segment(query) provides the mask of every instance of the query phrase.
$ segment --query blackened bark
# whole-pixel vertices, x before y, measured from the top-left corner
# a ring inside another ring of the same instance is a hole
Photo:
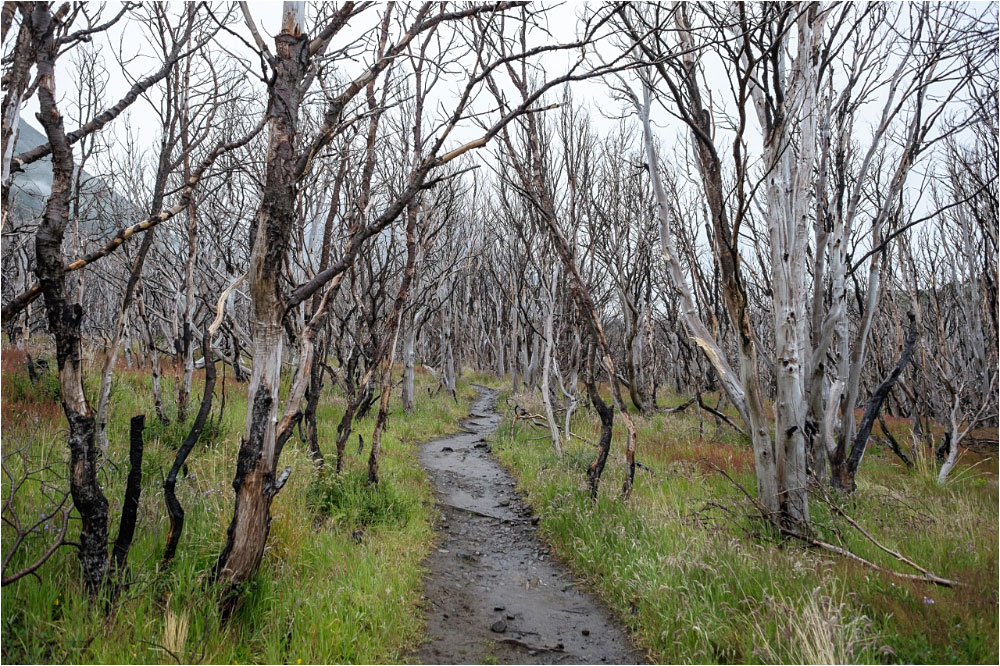
[[[163,484],[165,503],[170,522],[170,528],[162,561],[164,565],[168,565],[174,557],[182,531],[185,513],[175,494],[177,477],[198,440],[211,411],[214,394],[214,387],[216,380],[216,371],[210,336],[206,333],[203,339],[203,348],[205,372],[205,385],[200,407],[192,426],[177,452],[173,463]]]
[[[130,422],[129,470],[117,537],[113,549],[113,558],[115,569],[120,576],[125,569],[129,550],[133,541],[141,492],[143,449],[143,431],[145,427],[145,414],[140,414],[133,417]]]
[[[908,312],[909,328],[902,353],[899,360],[884,380],[877,387],[868,401],[850,452],[846,459],[831,459],[831,484],[840,491],[850,493],[856,489],[856,473],[864,454],[875,421],[878,417],[883,403],[913,355],[918,335],[918,329],[914,313]],[[843,448],[839,445],[838,450]]]
[[[316,466],[321,467],[326,463],[318,441],[317,412],[319,399],[323,388],[323,374],[322,355],[313,364],[310,370],[310,381],[306,396],[306,404],[303,416],[303,421],[308,449]]]
[[[241,441],[233,485],[236,497],[233,517],[227,532],[226,543],[215,569],[215,576],[232,588],[250,579],[256,571],[263,556],[270,525],[270,505],[284,482],[275,478],[278,455],[276,427],[284,337],[283,320],[289,304],[283,294],[282,280],[291,234],[298,217],[296,205],[298,190],[295,169],[298,119],[309,62],[309,38],[303,31],[304,9],[295,3],[284,3],[282,31],[275,37],[276,54],[267,115],[269,132],[265,174],[260,204],[250,229],[251,250],[249,280],[252,307],[254,348],[245,436]],[[230,612],[231,606],[227,601],[223,609]]]
[[[364,402],[370,405],[373,393],[369,383],[366,383],[356,395],[349,400],[337,429],[336,452],[336,470],[338,474],[342,471],[345,451],[347,441],[352,431],[353,420],[357,415],[358,409]]]
[[[899,444],[885,423],[881,412],[878,417],[878,420],[886,440],[894,454],[901,459],[904,464],[909,468],[913,466],[913,462],[908,458],[902,450]]]
[[[62,243],[68,221],[74,160],[57,105],[54,68],[57,51],[55,37],[56,23],[47,3],[36,3],[23,20],[30,21],[37,52],[39,119],[49,140],[52,152],[52,185],[35,238],[36,272],[44,299],[49,328],[55,342],[60,384],[60,396],[69,427],[68,445],[70,452],[70,484],[74,505],[81,518],[79,556],[85,585],[92,596],[100,589],[106,575],[108,555],[108,502],[101,489],[96,472],[95,420],[83,387],[81,331],[82,307],[67,301]]]
[[[242,353],[238,338],[235,332],[231,332],[232,352],[232,365],[235,379],[240,383],[245,383],[249,379],[245,376],[241,367],[241,361],[240,361]]]
[[[234,516],[227,531],[227,541],[214,569],[215,579],[228,579],[235,583],[244,582],[255,571],[261,560],[270,525],[269,508],[274,495],[277,491],[274,487],[274,475],[262,456],[263,433],[270,410],[271,396],[265,386],[254,394],[252,408],[253,421],[241,443],[238,455],[235,476],[232,483],[236,496]],[[234,561],[236,552],[240,557]]]
[[[591,498],[596,500],[600,481],[609,454],[613,430],[614,408],[603,401],[596,386],[593,370],[593,348],[588,356],[588,358],[584,382],[591,402],[598,413],[601,423],[601,431],[598,443],[598,449],[596,457],[587,470],[587,477]]]

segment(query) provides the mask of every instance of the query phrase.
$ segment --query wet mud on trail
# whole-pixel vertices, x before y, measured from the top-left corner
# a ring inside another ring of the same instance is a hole
[[[537,519],[517,493],[514,480],[492,456],[487,438],[497,429],[502,417],[495,410],[497,391],[482,386],[469,416],[460,422],[463,432],[423,444],[418,456],[434,485],[440,517],[436,526],[439,540],[425,563],[429,571],[424,582],[427,636],[414,657],[425,663],[478,663],[607,664],[643,662],[642,656],[633,646],[627,633],[607,608],[581,587],[566,566],[551,559],[549,549],[536,534]]]

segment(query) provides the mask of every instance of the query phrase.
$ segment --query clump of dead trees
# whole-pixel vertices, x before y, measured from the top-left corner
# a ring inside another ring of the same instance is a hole
[[[50,335],[68,431],[69,471],[64,489],[52,488],[47,520],[61,516],[56,541],[22,572],[4,572],[4,585],[32,573],[67,540],[70,501],[81,519],[75,540],[86,585],[94,594],[125,568],[139,490],[132,482],[112,566],[108,557],[109,506],[97,472],[108,456],[111,383],[119,361],[150,371],[156,420],[190,422],[194,371],[205,369],[205,393],[163,487],[171,526],[162,560],[169,564],[181,542],[184,511],[174,492],[210,414],[220,370],[247,384],[248,406],[234,471],[235,510],[212,577],[230,591],[255,575],[267,544],[271,503],[289,477],[280,455],[296,439],[322,464],[342,469],[357,419],[375,414],[367,452],[369,483],[379,483],[380,446],[394,390],[411,411],[420,365],[453,397],[464,367],[507,378],[513,391],[539,391],[544,413],[535,415],[560,455],[576,410],[593,408],[602,425],[586,481],[594,497],[613,448],[614,418],[625,426],[625,498],[634,485],[638,443],[632,412],[653,413],[666,391],[693,397],[686,402],[746,436],[754,450],[758,505],[779,530],[807,533],[811,483],[851,493],[874,432],[891,440],[899,456],[937,455],[942,484],[979,428],[997,426],[997,99],[994,10],[962,5],[759,3],[712,5],[616,3],[583,9],[573,34],[556,40],[543,27],[549,10],[520,3],[397,5],[284,3],[276,20],[264,25],[248,4],[124,5],[113,13],[84,4],[24,2],[3,5],[3,326],[12,344],[25,347],[31,334]],[[332,443],[318,439],[317,407],[332,385],[348,402]],[[111,35],[142,30],[157,62],[141,73]],[[604,89],[617,108],[601,116],[573,95],[580,81]],[[29,102],[45,137],[39,146],[15,149]],[[85,359],[89,349],[102,351],[98,395],[84,392]],[[130,87],[111,96],[107,68],[112,60],[128,70]],[[912,442],[899,443],[885,425],[884,414],[912,422]],[[128,109],[156,118],[155,140],[137,136]],[[51,168],[51,188],[31,193],[23,185],[40,168]],[[166,397],[160,380],[167,362],[179,369],[175,395]],[[18,522],[14,549],[43,525]],[[130,463],[141,464],[141,426],[137,423]]]

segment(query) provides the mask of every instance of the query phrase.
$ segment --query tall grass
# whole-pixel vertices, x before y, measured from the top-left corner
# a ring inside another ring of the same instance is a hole
[[[656,662],[907,663],[997,663],[997,574],[997,463],[992,458],[956,476],[956,481],[941,489],[929,473],[908,470],[889,453],[873,445],[860,472],[858,492],[846,501],[845,510],[886,544],[940,575],[960,580],[969,586],[950,590],[894,578],[792,542],[780,541],[748,517],[751,511],[741,493],[713,469],[717,464],[752,492],[755,484],[750,446],[726,428],[716,431],[710,416],[701,429],[694,413],[638,417],[638,459],[650,469],[640,469],[631,500],[621,501],[624,432],[617,425],[612,453],[597,502],[588,499],[583,473],[593,454],[592,445],[575,437],[566,443],[562,462],[555,457],[544,431],[508,419],[496,435],[493,450],[513,472],[541,517],[540,530],[559,555],[607,599]],[[818,502],[812,506],[815,531],[886,568],[905,569]],[[573,432],[594,442],[600,427],[595,416],[582,410],[573,418]],[[532,396],[518,395],[516,401],[536,412]]]
[[[366,461],[349,454],[343,479],[327,484],[339,490],[325,506],[314,501],[321,485],[305,446],[294,436],[282,454],[282,464],[293,468],[289,482],[275,499],[268,545],[259,574],[243,591],[243,602],[227,624],[218,617],[218,593],[207,581],[223,544],[233,505],[232,477],[246,409],[246,386],[227,379],[225,414],[206,433],[188,461],[188,475],[179,480],[177,494],[187,514],[178,554],[169,571],[158,570],[168,529],[161,484],[189,424],[160,425],[153,412],[149,374],[122,368],[116,375],[112,390],[109,456],[99,473],[111,506],[111,536],[116,535],[127,470],[128,420],[136,413],[148,414],[142,495],[127,587],[108,615],[104,604],[89,601],[81,587],[76,554],[64,547],[38,572],[2,589],[2,657],[5,662],[222,663],[309,663],[396,662],[404,659],[420,638],[421,561],[432,543],[432,494],[415,457],[415,444],[455,430],[475,391],[461,382],[458,402],[443,394],[430,395],[431,379],[419,375],[416,409],[407,415],[394,397],[383,443],[383,485],[373,494],[358,484]],[[46,384],[30,384],[21,365],[4,350],[3,395],[3,451],[28,444],[26,464],[36,468],[47,454],[55,463],[48,481],[64,486],[66,470],[65,421]],[[343,408],[343,398],[328,389],[318,410],[319,441],[329,452]],[[28,484],[13,500],[15,510],[24,516],[46,503],[38,484]],[[12,570],[40,554],[45,545],[41,539],[16,553]],[[168,411],[173,415],[174,375],[163,378]],[[372,416],[355,423],[357,433],[371,433]],[[5,525],[2,535],[5,554],[13,535]],[[96,376],[88,375],[88,391],[96,394]],[[196,378],[193,397],[200,398],[202,379]]]

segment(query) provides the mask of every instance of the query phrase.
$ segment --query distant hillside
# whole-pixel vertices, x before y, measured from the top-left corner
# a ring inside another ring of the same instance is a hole
[[[52,177],[51,160],[47,157],[26,167],[23,172],[16,173],[12,180],[12,213],[16,216],[32,216],[40,212],[51,188]],[[19,133],[15,148],[15,155],[34,148],[47,142],[45,135],[29,124],[22,118],[19,123]]]
[[[14,220],[29,220],[39,215],[51,190],[52,178],[51,158],[46,157],[25,167],[23,171],[13,175],[11,187],[11,212]],[[103,198],[109,198],[116,209],[120,211],[127,211],[132,207],[126,200],[111,189],[103,181],[84,170],[83,174],[84,196],[85,221],[89,222],[89,233],[100,235],[114,226],[110,224],[100,224],[96,206],[89,205]],[[25,152],[48,142],[46,136],[22,117],[19,124],[19,133],[15,149],[15,155]]]

